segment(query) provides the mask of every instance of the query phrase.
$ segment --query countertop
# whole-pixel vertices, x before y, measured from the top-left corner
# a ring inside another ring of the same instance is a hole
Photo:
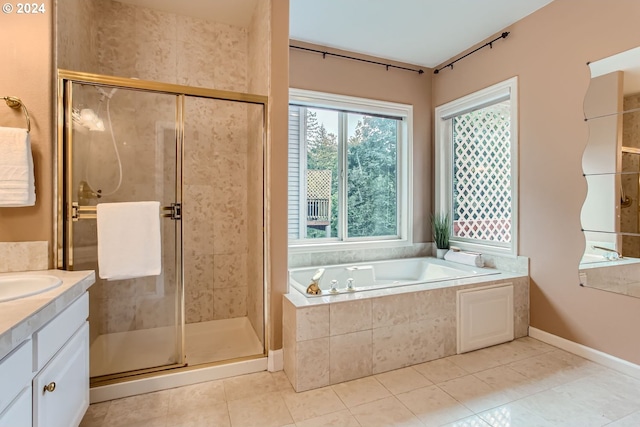
[[[62,284],[56,288],[43,293],[19,299],[4,302],[0,302],[0,360],[26,339],[60,313],[72,302],[86,291],[95,281],[95,271],[68,271],[52,269],[53,270],[45,270],[5,273],[0,273],[0,277],[10,275],[25,275],[44,274],[56,276],[62,279]]]

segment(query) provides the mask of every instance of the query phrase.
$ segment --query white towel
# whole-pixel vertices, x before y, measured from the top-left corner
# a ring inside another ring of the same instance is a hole
[[[119,280],[138,277],[151,276],[158,276],[161,272],[160,204],[155,202],[146,202],[102,203],[96,206],[97,215],[98,259],[99,277],[108,280]]]
[[[449,250],[445,253],[444,258],[446,260],[463,264],[476,266],[477,267],[484,267],[484,261],[481,254],[477,253],[466,252]]]
[[[26,129],[0,127],[0,207],[8,207],[31,206],[35,205],[35,193],[33,159],[31,150],[30,137]]]

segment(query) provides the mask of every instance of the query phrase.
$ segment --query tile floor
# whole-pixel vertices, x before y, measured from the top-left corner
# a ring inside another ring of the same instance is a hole
[[[640,427],[640,381],[527,337],[509,343],[302,393],[295,393],[283,372],[272,373],[264,372],[205,383],[91,405],[80,427],[163,427],[276,426],[299,427],[328,426],[427,426],[470,427],[520,427],[539,426],[586,427],[591,426]]]

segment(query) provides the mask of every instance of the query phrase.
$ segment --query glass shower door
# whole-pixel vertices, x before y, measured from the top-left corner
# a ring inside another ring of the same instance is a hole
[[[184,248],[185,331],[185,348],[186,360],[189,365],[198,365],[251,356],[261,356],[265,353],[264,312],[264,186],[263,165],[264,107],[260,104],[185,95],[184,104],[183,242]]]
[[[67,214],[65,236],[70,246],[66,261],[66,269],[96,269],[96,283],[89,289],[90,303],[90,363],[91,377],[110,378],[184,365],[182,328],[181,275],[181,223],[176,206],[181,200],[178,138],[180,110],[179,97],[171,94],[109,87],[104,85],[67,83],[65,95],[71,111],[66,117],[66,197],[65,206],[72,205]],[[159,201],[162,208],[160,213],[162,268],[160,275],[121,280],[100,280],[97,253],[96,205],[102,203],[133,202],[137,201]]]

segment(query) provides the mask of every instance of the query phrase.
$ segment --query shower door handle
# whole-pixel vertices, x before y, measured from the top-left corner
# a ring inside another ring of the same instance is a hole
[[[97,219],[96,206],[80,206],[77,202],[73,202],[71,208],[70,216],[73,222],[86,219]],[[164,218],[170,218],[173,220],[181,220],[181,211],[182,213],[181,203],[171,203],[171,206],[164,206],[160,208],[161,211],[160,216]]]

